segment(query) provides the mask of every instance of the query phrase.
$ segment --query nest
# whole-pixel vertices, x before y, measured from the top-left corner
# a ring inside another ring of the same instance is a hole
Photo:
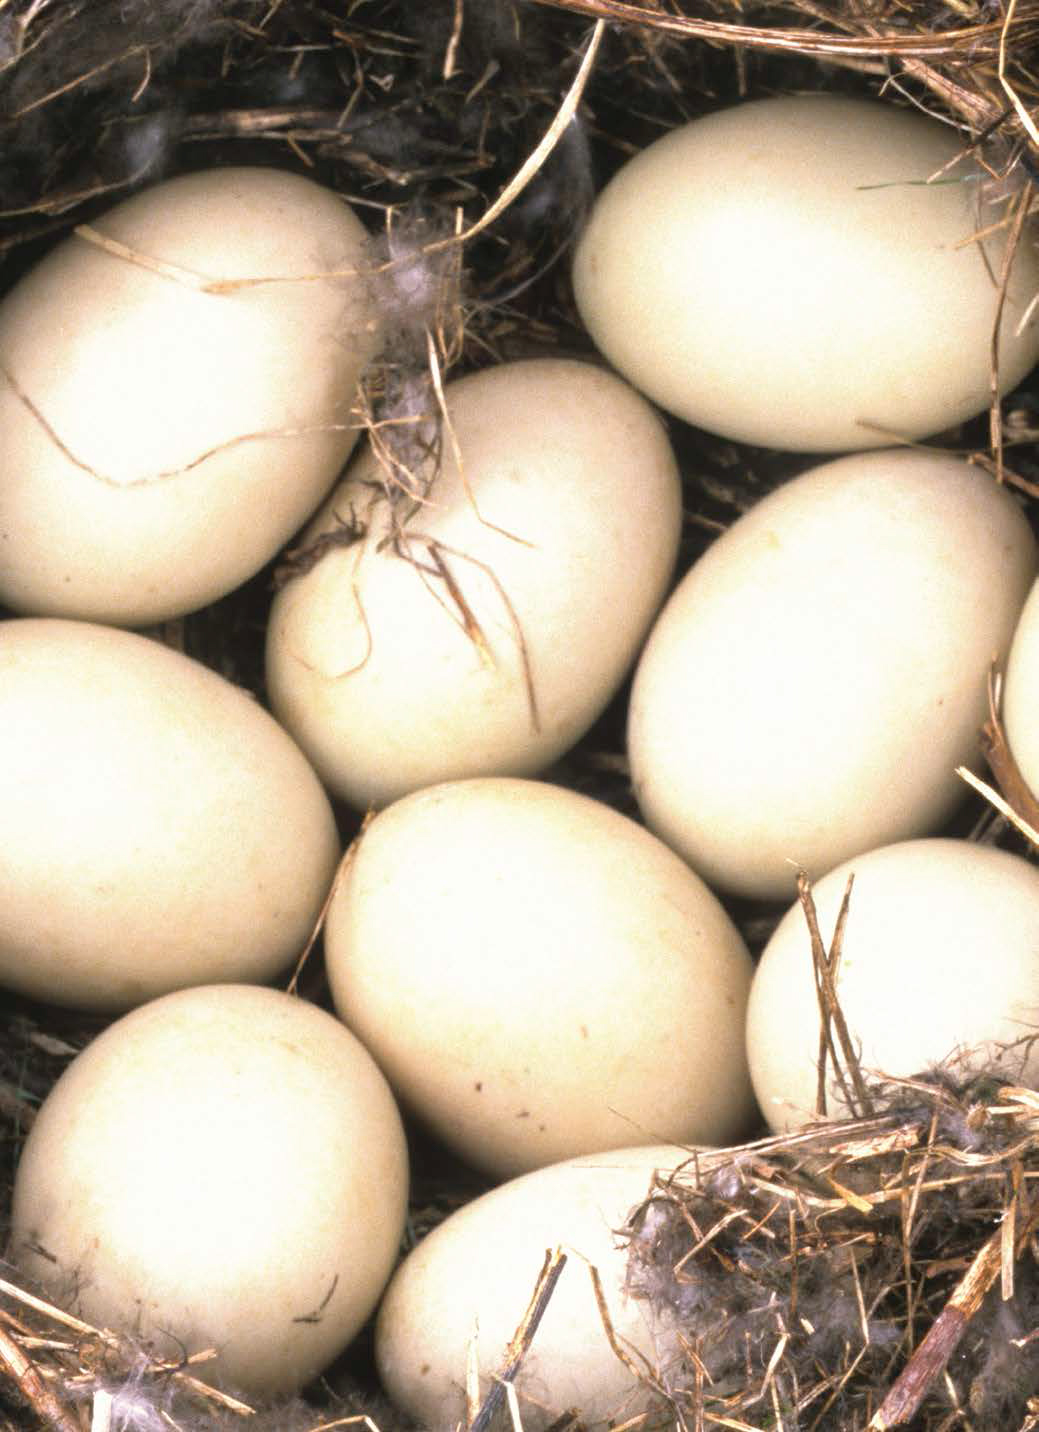
[[[548,352],[591,355],[570,295],[566,258],[593,193],[619,164],[667,129],[738,98],[816,89],[889,97],[936,115],[1021,195],[1015,211],[1022,223],[1039,179],[1039,7],[1034,0],[638,0],[358,0],[334,7],[316,0],[0,0],[0,279],[5,290],[59,238],[143,183],[220,163],[274,163],[311,175],[347,197],[368,220],[392,333],[355,414],[381,453],[388,483],[407,488],[415,457],[410,419],[438,417],[445,378],[507,359]],[[913,1081],[861,1081],[857,1117],[697,1159],[655,1186],[628,1226],[630,1288],[681,1326],[681,1354],[667,1367],[632,1366],[678,1427],[862,1432],[897,1427],[1017,1432],[1039,1427],[1039,1291],[1036,1260],[1039,1095],[950,1068]],[[84,1324],[11,1278],[0,1284],[0,1428],[69,1432],[241,1426],[299,1432],[363,1423],[393,1432],[402,1421],[375,1393],[364,1338],[343,1370],[289,1405],[259,1413],[206,1387],[204,1363],[157,1364],[129,1341]],[[0,1108],[4,1214],[18,1151],[41,1099],[98,1022],[7,998],[0,1009]],[[689,510],[682,568],[740,512],[805,462],[674,426]],[[234,595],[156,633],[263,697],[262,640],[274,564]],[[959,445],[1031,498],[1039,495],[1039,395],[1021,390],[955,435]],[[624,762],[622,699],[550,777],[633,813]],[[1013,841],[1007,818],[1036,834],[1039,814],[1015,781],[994,715],[988,744],[1006,803],[999,818],[978,800],[962,832]],[[412,1226],[430,1226],[474,1190],[464,1172],[419,1149]],[[734,908],[752,948],[767,938],[776,914]],[[512,1376],[536,1333],[535,1318],[518,1331]],[[305,993],[325,998],[320,970],[307,967]],[[498,1415],[496,1402],[476,1415],[481,1428]],[[358,818],[338,811],[347,837]]]
[[[629,1286],[673,1311],[683,1330],[684,1355],[672,1366],[647,1373],[670,1403],[680,1426],[692,1429],[843,1429],[876,1432],[895,1427],[1004,1429],[1022,1432],[1039,1427],[1039,1284],[1034,1255],[1039,1209],[1035,1194],[1038,1094],[982,1076],[964,1079],[948,1069],[928,1079],[873,1083],[869,1093],[877,1114],[826,1124],[693,1161],[675,1176],[664,1177],[635,1218],[630,1245]]]

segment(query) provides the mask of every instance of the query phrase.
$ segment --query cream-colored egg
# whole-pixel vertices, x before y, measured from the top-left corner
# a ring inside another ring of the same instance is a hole
[[[694,424],[744,441],[802,451],[860,449],[933,433],[983,410],[989,402],[990,340],[995,325],[1006,236],[1006,200],[978,162],[955,162],[966,142],[960,133],[903,108],[841,97],[814,95],[773,98],[739,105],[696,120],[661,138],[623,167],[599,196],[576,253],[573,282],[580,312],[595,342],[620,372],[663,406]],[[1017,330],[1039,286],[1039,250],[1027,238],[1018,251],[1000,331],[1000,387],[1016,385],[1039,358],[1039,314]],[[970,238],[993,225],[983,241]]]
[[[652,1398],[610,1346],[589,1270],[597,1269],[612,1329],[622,1345],[657,1368],[678,1350],[673,1328],[644,1301],[625,1294],[627,1255],[624,1239],[617,1236],[631,1212],[648,1196],[654,1171],[674,1169],[690,1161],[690,1151],[663,1144],[580,1158],[546,1167],[504,1184],[454,1213],[421,1242],[396,1272],[381,1306],[376,1327],[376,1359],[381,1380],[392,1399],[422,1426],[441,1430],[462,1423],[466,1417],[465,1370],[475,1350],[481,1397],[491,1389],[537,1284],[546,1252],[559,1246],[568,1257],[514,1383],[525,1432],[539,1432],[564,1412],[576,1410],[582,1426],[622,1422],[654,1406]]]
[[[329,788],[358,806],[380,805],[435,781],[469,776],[537,773],[576,742],[617,690],[665,593],[677,552],[681,507],[677,469],[664,429],[650,407],[622,381],[593,365],[566,360],[532,360],[485,370],[448,386],[447,401],[462,466],[446,436],[442,464],[424,503],[389,503],[382,488],[385,476],[371,452],[361,457],[307,535],[309,543],[362,526],[363,540],[327,548],[311,570],[289,582],[273,603],[268,640],[268,683],[273,709],[310,757]]]
[[[955,1076],[993,1063],[1011,1083],[1031,1083],[1039,1074],[1039,1059],[1033,1042],[1039,1029],[1039,871],[1017,855],[962,840],[930,839],[889,845],[860,856],[832,871],[813,888],[822,938],[829,948],[849,873],[855,876],[836,980],[838,998],[864,1071],[908,1078],[959,1057],[950,1070]],[[815,1116],[820,1021],[810,942],[803,913],[797,904],[783,918],[766,947],[755,975],[747,1015],[748,1056],[759,1103],[773,1129],[796,1127]],[[828,1063],[828,1113],[843,1116],[848,1112]]]
[[[145,190],[100,217],[87,237],[76,231],[15,286],[0,307],[0,601],[20,612],[142,625],[203,606],[243,582],[277,551],[327,493],[357,436],[350,414],[362,368],[375,349],[378,325],[367,284],[359,274],[366,231],[343,201],[306,178],[267,168],[229,168],[182,176]],[[205,283],[253,279],[261,284],[206,292]]]
[[[1033,587],[1024,606],[1010,648],[1003,685],[1002,712],[1006,736],[1012,754],[1026,782],[1034,794],[1039,798],[1039,582]]]
[[[147,1004],[112,1025],[74,1060],[45,1100],[22,1153],[16,1176],[10,1256],[22,1271],[39,1280],[90,1322],[144,1339],[158,1356],[175,1360],[212,1347],[219,1357],[194,1369],[197,1375],[253,1396],[290,1392],[321,1371],[352,1338],[370,1314],[393,1268],[407,1208],[407,1152],[400,1119],[386,1082],[365,1050],[330,1014],[278,991],[239,985],[184,990]]]
[[[378,815],[363,835],[330,904],[325,933],[328,970],[336,1010],[372,1052],[404,1101],[450,1146],[475,1165],[503,1178],[570,1156],[655,1140],[722,1143],[744,1131],[753,1107],[745,1064],[743,1022],[752,964],[739,933],[711,892],[675,855],[636,823],[595,801],[551,785],[526,780],[486,778],[443,784],[404,798]]]
[[[318,779],[289,737],[245,692],[198,663],[151,640],[122,630],[63,620],[25,618],[0,623],[0,788],[0,983],[36,998],[81,1007],[120,1009],[188,984],[273,978],[295,957],[309,935],[333,878],[340,848],[332,813]]]
[[[629,747],[635,791],[647,823],[711,883],[755,897],[792,898],[798,864],[816,878],[858,851],[937,830],[966,791],[954,768],[975,758],[985,713],[988,664],[1007,650],[1037,565],[1035,541],[1014,498],[979,469],[937,453],[890,450],[846,457],[816,468],[772,492],[719,538],[679,584],[654,628],[636,671],[629,718]]]

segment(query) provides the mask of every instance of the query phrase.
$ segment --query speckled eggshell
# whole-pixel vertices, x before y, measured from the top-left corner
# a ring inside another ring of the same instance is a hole
[[[583,1427],[619,1423],[655,1406],[652,1398],[610,1347],[594,1292],[588,1265],[597,1268],[612,1328],[620,1340],[655,1367],[666,1361],[665,1346],[676,1347],[673,1329],[644,1301],[625,1294],[626,1248],[616,1232],[648,1194],[655,1169],[674,1170],[689,1160],[690,1151],[666,1145],[630,1149],[557,1163],[509,1182],[459,1209],[427,1236],[397,1270],[380,1308],[376,1329],[376,1358],[380,1377],[391,1398],[422,1427],[449,1428],[465,1422],[465,1376],[474,1343],[481,1396],[491,1387],[535,1289],[547,1251],[560,1246],[568,1258],[514,1382],[525,1432],[539,1432],[567,1410],[578,1409]]]
[[[572,746],[604,708],[630,667],[672,577],[681,521],[680,486],[674,457],[659,417],[627,384],[597,366],[569,360],[544,359],[505,364],[462,378],[445,390],[452,431],[444,436],[441,468],[422,503],[386,500],[384,471],[370,450],[361,455],[302,543],[319,543],[317,563],[283,587],[273,603],[268,633],[267,678],[272,708],[310,757],[328,787],[359,808],[378,806],[437,781],[468,776],[536,774]]]
[[[248,986],[212,986],[171,994],[126,1015],[93,1041],[70,1065],[42,1105],[17,1166],[9,1256],[23,1273],[40,1281],[89,1322],[142,1338],[158,1357],[175,1361],[212,1347],[219,1356],[194,1368],[194,1375],[251,1397],[290,1393],[317,1374],[346,1346],[371,1313],[393,1268],[407,1208],[407,1152],[400,1119],[386,1082],[365,1050],[330,1014],[284,993]]]
[[[58,619],[24,618],[0,622],[0,984],[35,998],[76,1007],[116,1011],[188,984],[273,979],[300,952],[313,927],[338,865],[339,843],[331,808],[318,779],[294,743],[250,695],[192,659],[145,637],[112,628]]]
[[[662,406],[700,427],[751,443],[800,451],[860,449],[933,434],[988,407],[991,348],[1007,234],[1005,193],[976,161],[961,160],[964,135],[905,107],[837,96],[793,95],[744,103],[697,119],[661,138],[624,165],[599,195],[576,251],[573,280],[579,311],[594,341],[620,372]],[[999,338],[1000,386],[1004,392],[1020,382],[1039,357],[1039,315],[1033,313],[1018,332],[1039,283],[1039,249],[1027,235],[1017,251]],[[984,240],[969,241],[991,225]]]
[[[365,228],[339,197],[304,177],[268,168],[231,167],[181,176],[145,189],[93,221],[91,238],[76,231],[15,285],[0,305],[0,601],[16,611],[141,626],[201,607],[245,581],[277,551],[326,495],[357,437],[350,415],[362,369],[377,345],[379,320],[363,275]],[[206,292],[206,283],[228,281],[229,289]]]
[[[836,979],[837,995],[864,1071],[909,1078],[949,1061],[954,1077],[993,1064],[1009,1083],[1033,1085],[1039,1071],[1034,1039],[1039,1027],[1039,871],[1020,856],[987,846],[952,839],[927,839],[884,846],[847,862],[816,883],[813,893],[823,940],[829,949],[848,876],[855,875]],[[807,925],[799,904],[784,916],[764,950],[754,978],[747,1014],[748,1056],[759,1104],[774,1130],[797,1127],[815,1116],[820,1016]],[[829,1066],[828,1113],[844,1117],[848,1112]]]
[[[528,780],[486,778],[443,784],[404,798],[376,816],[361,838],[330,903],[325,932],[328,972],[336,1010],[374,1055],[399,1095],[444,1142],[479,1168],[503,1178],[567,1157],[654,1140],[723,1143],[745,1130],[753,1113],[743,1045],[743,1020],[752,964],[740,935],[712,893],[675,855],[639,825],[604,805],[558,787]]]
[[[715,886],[759,898],[793,898],[798,864],[814,878],[861,850],[937,831],[967,790],[954,768],[975,759],[986,711],[989,664],[1006,652],[1035,572],[1036,544],[1018,503],[979,468],[937,453],[890,450],[849,456],[813,469],[776,489],[730,527],[680,581],[651,633],[635,675],[629,717],[629,752],[636,795],[647,823]]]

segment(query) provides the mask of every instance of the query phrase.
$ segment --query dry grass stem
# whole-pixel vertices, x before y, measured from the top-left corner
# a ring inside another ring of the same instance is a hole
[[[510,1342],[502,1364],[476,1413],[468,1422],[468,1432],[487,1432],[521,1367],[567,1262],[567,1256],[560,1247],[546,1251],[545,1259],[529,1303]]]
[[[994,788],[967,768],[962,766],[956,768],[956,774],[987,800],[992,807],[1015,827],[1035,848],[1039,850],[1039,828],[1023,818],[1015,808]]]
[[[709,21],[664,10],[648,4],[628,3],[624,0],[534,0],[538,3],[621,24],[636,25],[690,39],[699,39],[757,49],[816,55],[874,58],[884,56],[924,57],[947,54],[952,47],[971,44],[976,52],[998,54],[1012,23],[1008,20],[939,31],[931,34],[854,36],[821,33],[805,28],[765,28],[742,23]]]
[[[151,486],[185,476],[212,458],[240,446],[268,440],[287,440],[319,433],[357,432],[359,422],[309,424],[296,427],[273,428],[234,435],[205,449],[177,467],[146,474],[123,481],[95,468],[72,450],[40,408],[24,389],[9,368],[0,361],[0,377],[11,389],[20,403],[27,409],[52,443],[73,466],[104,486],[116,488]]]
[[[120,1374],[174,1384],[196,1407],[218,1408],[237,1418],[254,1417],[254,1407],[196,1377],[192,1370],[213,1359],[216,1350],[202,1350],[178,1362],[148,1358],[142,1375],[141,1350],[126,1337],[83,1321],[47,1299],[37,1296],[5,1279],[0,1279],[0,1296],[26,1311],[16,1319],[0,1301],[0,1319],[7,1324],[7,1331],[0,1325],[0,1384],[5,1374],[13,1379],[28,1404],[37,1412],[48,1432],[85,1432],[73,1408],[82,1403],[82,1391],[98,1392],[99,1368],[111,1379]],[[74,1341],[39,1335],[38,1330],[62,1326],[77,1334]]]
[[[27,1403],[53,1432],[82,1432],[70,1411],[43,1379],[36,1366],[14,1339],[0,1327],[0,1373],[11,1379]]]
[[[1039,850],[1039,803],[1024,778],[1008,745],[999,712],[1001,674],[993,667],[988,678],[988,716],[981,732],[982,752],[999,786],[998,791],[965,767],[957,767],[956,774],[981,795],[1035,847]]]
[[[944,1373],[948,1362],[1003,1267],[1006,1256],[1002,1225],[989,1238],[979,1251],[962,1279],[869,1424],[870,1432],[884,1432],[908,1422],[916,1415],[925,1396],[940,1373]],[[1010,1258],[1017,1258],[1021,1246],[1039,1222],[1039,1204],[1030,1212],[1019,1242],[1011,1246]],[[1009,1215],[1007,1209],[1004,1213],[1004,1225]]]
[[[359,830],[344,852],[337,866],[331,887],[324,901],[309,937],[299,957],[286,987],[286,993],[297,994],[299,981],[307,961],[324,927],[331,904],[344,878],[354,862],[361,840],[375,816],[375,810],[369,809],[364,816]]]
[[[809,929],[814,975],[820,1010],[820,1044],[818,1064],[816,1113],[822,1117],[826,1112],[826,1062],[829,1057],[846,1106],[866,1118],[873,1112],[858,1058],[836,994],[836,984],[854,877],[849,876],[840,908],[830,949],[826,949],[820,932],[809,880],[803,869],[797,876],[798,897]],[[839,1043],[840,1058],[836,1047]]]
[[[629,1284],[633,1293],[682,1309],[680,1350],[652,1378],[681,1410],[686,1426],[762,1426],[747,1411],[767,1399],[787,1425],[880,1431],[922,1416],[935,1432],[947,1415],[950,1396],[971,1407],[978,1429],[1010,1428],[985,1409],[1000,1406],[1007,1359],[1016,1360],[1026,1389],[1038,1375],[1031,1337],[1012,1343],[1018,1316],[999,1309],[1030,1306],[1038,1285],[1031,1248],[1039,1218],[1038,1096],[978,1074],[960,1076],[952,1066],[924,1079],[874,1082],[870,1101],[884,1113],[810,1128],[699,1157],[682,1175],[659,1180],[652,1192],[653,1219],[644,1226],[637,1211],[629,1226]],[[989,1354],[989,1338],[1010,1351]],[[749,1365],[734,1351],[742,1337]],[[986,1372],[990,1355],[1003,1371]]]

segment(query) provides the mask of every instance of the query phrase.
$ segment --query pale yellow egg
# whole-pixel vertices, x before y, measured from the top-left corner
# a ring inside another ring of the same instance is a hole
[[[1021,613],[1007,659],[1002,691],[1002,717],[1011,753],[1028,787],[1039,799],[1039,584],[1035,584],[1031,591]]]
[[[979,468],[939,453],[892,450],[851,455],[812,469],[773,491],[719,537],[679,584],[655,624],[636,671],[629,715],[629,750],[635,791],[647,823],[713,885],[760,898],[792,898],[799,864],[815,879],[846,858],[878,845],[937,831],[967,791],[954,769],[977,758],[979,729],[986,716],[989,664],[1007,650],[1036,569],[1036,545],[1027,521],[1011,494]]]
[[[365,228],[340,198],[306,178],[268,168],[228,168],[182,176],[143,190],[65,240],[13,288],[0,305],[0,601],[19,612],[144,625],[201,607],[241,584],[273,555],[326,495],[357,436],[351,412],[362,370],[377,345],[379,321],[363,271]]]
[[[235,984],[181,991],[150,1003],[115,1022],[73,1061],[44,1102],[24,1148],[16,1175],[9,1258],[88,1321],[143,1340],[155,1357],[174,1361],[212,1348],[218,1356],[193,1367],[193,1374],[252,1397],[290,1393],[317,1374],[346,1346],[370,1314],[393,1268],[407,1207],[407,1153],[400,1119],[385,1081],[364,1048],[337,1020],[311,1004],[276,991]]]
[[[594,342],[623,375],[662,406],[691,423],[745,442],[803,451],[860,449],[929,435],[984,410],[990,401],[991,340],[1000,302],[1000,279],[1008,232],[1006,195],[978,161],[961,157],[967,142],[960,132],[903,107],[836,96],[795,95],[749,102],[711,113],[665,135],[624,165],[600,194],[576,252],[573,279],[578,308]],[[1026,312],[1039,287],[1039,249],[1026,229],[1006,298],[998,347],[1001,391],[1021,381],[1039,357],[1039,314]]]
[[[599,802],[549,784],[520,779],[482,778],[439,785],[403,798],[374,818],[347,863],[328,911],[325,935],[328,972],[336,1010],[372,1052],[401,1098],[446,1144],[481,1169],[503,1178],[570,1156],[656,1140],[726,1143],[746,1129],[753,1111],[743,1045],[744,1010],[751,974],[750,956],[734,924],[698,876],[645,829]]]
[[[182,986],[223,981],[262,981],[275,977],[296,957],[311,932],[336,869],[340,845],[331,808],[317,777],[290,738],[250,695],[192,659],[149,639],[114,628],[57,619],[23,618],[0,623],[0,807],[4,812],[0,842],[0,984],[42,1000],[86,1008],[121,1009]]]
[[[671,578],[682,519],[677,466],[662,423],[646,402],[617,377],[589,363],[548,359],[504,364],[461,379],[445,390],[450,421],[436,475],[420,466],[418,475],[430,483],[422,501],[387,495],[388,476],[370,449],[362,454],[303,540],[318,560],[287,583],[272,605],[267,648],[267,680],[273,710],[306,751],[329,788],[356,806],[380,805],[433,782],[467,776],[538,773],[577,742],[612,697],[631,665]]]
[[[674,1327],[646,1301],[626,1293],[627,1254],[622,1230],[630,1212],[647,1197],[655,1170],[672,1170],[688,1162],[691,1151],[665,1145],[630,1149],[561,1162],[512,1180],[457,1211],[425,1238],[398,1269],[381,1305],[376,1328],[376,1357],[381,1380],[393,1400],[424,1427],[444,1429],[459,1425],[467,1417],[465,1371],[475,1359],[480,1397],[486,1396],[505,1364],[509,1347],[536,1287],[546,1253],[559,1247],[567,1259],[514,1382],[523,1428],[541,1432],[559,1415],[576,1410],[583,1426],[618,1425],[649,1410],[666,1411],[666,1405],[645,1388],[611,1346],[589,1270],[597,1271],[611,1330],[637,1362],[664,1369],[679,1347]]]
[[[849,874],[855,876],[834,985],[863,1072],[909,1078],[944,1065],[955,1080],[990,1067],[1011,1084],[1033,1084],[1039,1072],[1034,1040],[1039,1029],[1039,871],[1021,857],[992,847],[949,838],[894,843],[848,860],[815,885],[813,893],[824,943],[829,947]],[[784,915],[764,951],[754,978],[747,1014],[747,1048],[755,1090],[766,1119],[777,1130],[800,1126],[816,1115],[820,1019],[808,927],[799,904]],[[829,1061],[827,1065],[827,1114],[846,1117],[850,1111]]]

